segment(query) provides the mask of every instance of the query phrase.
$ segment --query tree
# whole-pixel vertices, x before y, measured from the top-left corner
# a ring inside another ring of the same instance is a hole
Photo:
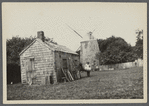
[[[21,38],[18,36],[15,37],[12,37],[12,39],[7,39],[6,44],[7,42],[7,64],[18,64],[19,66],[19,53],[28,45],[36,38],[29,37],[31,38]]]
[[[99,48],[101,52],[99,56],[98,55],[101,64],[113,64],[127,62],[133,61],[135,60],[135,56],[133,55],[133,51],[131,45],[130,45],[123,39],[119,37],[116,37],[112,36],[104,40],[103,39],[99,39],[98,42]]]
[[[139,31],[135,33],[139,34],[135,37],[137,38],[136,44],[133,48],[134,54],[138,56],[136,57],[139,58],[143,59],[143,30],[141,31],[137,30]],[[141,37],[141,35],[142,35],[142,36]]]

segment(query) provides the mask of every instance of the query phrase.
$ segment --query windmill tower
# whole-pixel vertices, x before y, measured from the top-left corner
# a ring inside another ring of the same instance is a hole
[[[97,53],[99,56],[100,52],[98,44],[97,39],[94,39],[96,38],[92,35],[95,30],[93,31],[91,33],[91,31],[88,33],[87,34],[88,39],[81,42],[80,41],[81,45],[79,48],[80,52],[80,64],[81,62],[83,66],[88,62],[90,63],[93,69],[96,69],[94,68],[99,67],[99,58],[97,57]],[[82,38],[83,38],[81,35],[69,26],[70,30],[71,29],[78,35]]]

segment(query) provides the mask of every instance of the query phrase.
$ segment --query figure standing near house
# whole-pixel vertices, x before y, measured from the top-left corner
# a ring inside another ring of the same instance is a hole
[[[92,71],[95,71],[96,67],[96,61],[94,59],[92,66]]]
[[[88,61],[85,65],[85,69],[87,72],[87,76],[90,77],[91,66],[89,62]]]

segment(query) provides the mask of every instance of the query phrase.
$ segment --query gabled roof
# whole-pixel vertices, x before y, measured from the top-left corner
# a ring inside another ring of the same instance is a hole
[[[79,55],[77,53],[64,46],[56,44],[54,44],[50,42],[47,41],[43,42],[39,39],[37,37],[33,42],[23,49],[19,54],[20,55],[23,53],[32,45],[37,41],[41,43],[43,45],[51,50],[55,51],[59,51],[72,54]]]
[[[22,50],[19,54],[20,56],[23,52],[24,54],[24,50],[25,52],[31,45],[35,43],[36,39],[34,41]]]

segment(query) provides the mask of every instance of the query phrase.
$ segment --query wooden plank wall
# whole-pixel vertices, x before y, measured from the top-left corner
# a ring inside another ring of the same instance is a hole
[[[72,63],[71,65],[69,58],[70,59],[74,61],[77,60],[77,64],[79,65],[79,56],[77,55],[72,54],[68,53],[64,53],[64,52],[57,51],[56,53],[55,51],[55,69],[57,73],[57,81],[60,82],[62,81],[62,77],[63,73],[62,73],[61,69],[63,66],[63,59],[66,59],[67,61],[67,68],[68,66],[70,73],[72,70],[72,65],[71,67]]]

